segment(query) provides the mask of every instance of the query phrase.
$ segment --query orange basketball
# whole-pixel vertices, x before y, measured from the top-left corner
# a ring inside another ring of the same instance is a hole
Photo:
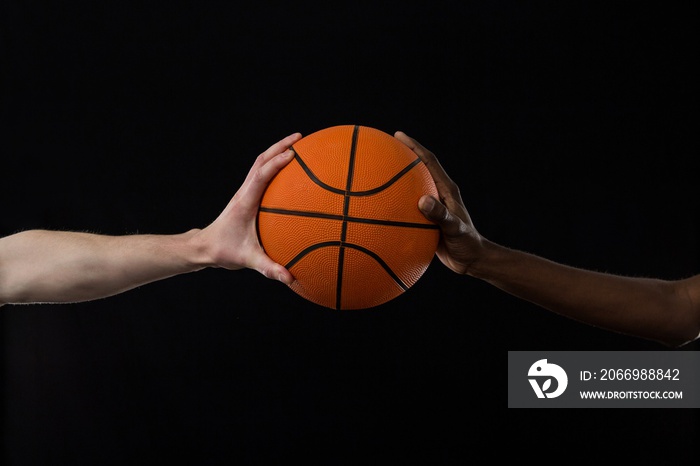
[[[339,310],[362,309],[377,306],[397,297],[415,284],[427,269],[436,251],[439,238],[439,228],[424,217],[417,207],[418,199],[425,194],[437,195],[437,189],[427,169],[414,152],[393,136],[371,127],[352,125],[342,125],[326,128],[306,136],[293,145],[294,159],[273,178],[262,198],[258,216],[258,233],[262,247],[272,259],[288,268],[296,280],[290,287],[300,296],[319,305]]]

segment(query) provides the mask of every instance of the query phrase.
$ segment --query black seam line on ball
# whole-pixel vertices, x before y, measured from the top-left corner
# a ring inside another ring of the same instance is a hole
[[[344,243],[342,246],[360,251],[372,257],[390,276],[396,283],[400,287],[405,291],[409,288],[378,255],[372,251],[361,246],[351,243]],[[339,241],[329,241],[327,242],[317,243],[308,247],[302,251],[285,265],[285,268],[289,269],[305,256],[311,252],[322,248],[335,246],[340,247],[342,243]]]
[[[344,193],[343,218],[343,224],[341,234],[341,242],[344,242],[346,238],[347,224],[347,220],[349,211],[350,199],[350,194],[352,191],[352,184],[354,175],[356,154],[359,131],[359,126],[355,125],[353,132],[348,167],[346,186]]]
[[[350,198],[349,194],[352,190],[352,185],[354,173],[354,169],[359,131],[359,125],[355,125],[353,130],[348,167],[346,186],[344,193],[343,218],[342,222],[338,260],[336,292],[336,309],[341,309],[342,287],[343,271],[345,250],[344,246],[347,234],[347,219],[349,211]]]
[[[349,223],[354,223],[369,224],[400,227],[426,229],[439,229],[439,225],[409,222],[405,222],[386,220],[356,217],[328,214],[320,212],[290,210],[286,209],[280,209],[264,207],[260,207],[258,211],[262,212],[283,215],[295,216],[313,218],[318,218],[341,221],[345,220]]]
[[[311,180],[320,187],[326,190],[340,195],[357,196],[366,196],[375,194],[384,190],[396,182],[418,164],[423,162],[417,158],[384,184],[376,188],[363,191],[347,191],[333,187],[321,181],[304,162],[295,150],[295,154],[294,158]]]

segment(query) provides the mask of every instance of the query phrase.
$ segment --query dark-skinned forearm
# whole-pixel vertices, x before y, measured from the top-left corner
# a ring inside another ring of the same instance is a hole
[[[561,315],[595,326],[660,342],[670,346],[679,346],[697,336],[697,322],[692,321],[693,303],[679,282],[647,278],[628,277],[586,270],[556,263],[538,256],[507,248],[485,241],[483,256],[472,264],[468,274],[486,281],[504,291]]]

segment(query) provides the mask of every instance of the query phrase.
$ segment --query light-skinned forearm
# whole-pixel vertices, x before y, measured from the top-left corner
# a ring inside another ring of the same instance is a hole
[[[85,301],[111,296],[147,283],[200,269],[207,265],[203,247],[193,241],[198,230],[192,230],[182,234],[168,235],[137,235],[111,236],[88,233],[38,230],[31,230],[0,238],[0,303],[52,303]]]
[[[531,302],[556,313],[582,322],[610,330],[654,340],[669,346],[679,346],[699,336],[697,303],[689,293],[686,280],[670,281],[648,278],[628,277],[580,269],[556,263],[538,256],[500,246],[485,240],[483,257],[471,265],[469,274],[484,280],[513,295]]]

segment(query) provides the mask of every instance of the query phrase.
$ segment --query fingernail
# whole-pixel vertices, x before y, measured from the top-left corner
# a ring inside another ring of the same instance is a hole
[[[287,158],[291,157],[294,153],[294,151],[290,149],[288,149],[288,150],[281,154],[281,156]]]
[[[435,201],[432,197],[428,196],[423,198],[422,199],[421,206],[423,210],[427,211],[431,211],[434,207],[435,205]]]
[[[278,280],[283,283],[287,285],[291,285],[292,284],[294,280],[293,279],[290,281],[286,279],[284,274],[282,273],[281,272],[278,276]]]

